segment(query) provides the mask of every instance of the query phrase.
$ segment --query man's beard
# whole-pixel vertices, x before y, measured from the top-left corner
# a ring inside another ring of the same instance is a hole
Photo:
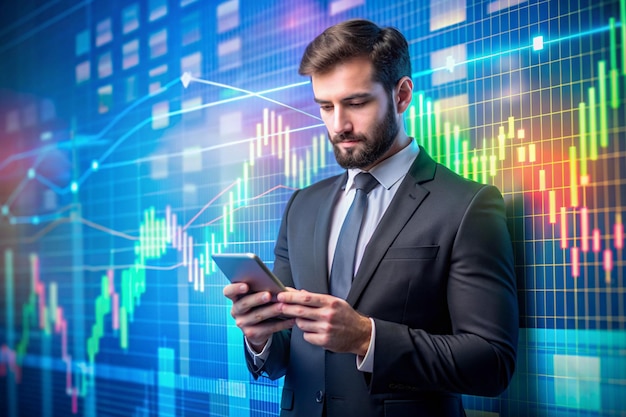
[[[394,117],[393,105],[390,101],[384,120],[379,124],[375,128],[369,137],[362,134],[349,134],[335,135],[332,139],[334,153],[338,164],[345,169],[369,167],[382,158],[392,145],[396,138],[399,128]],[[359,147],[349,148],[343,152],[337,144],[344,140],[357,140],[365,146]]]

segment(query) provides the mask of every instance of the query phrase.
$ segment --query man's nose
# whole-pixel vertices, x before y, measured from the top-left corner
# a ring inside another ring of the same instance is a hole
[[[339,106],[336,106],[333,116],[333,123],[332,127],[335,134],[341,134],[352,130],[352,125],[349,119],[347,112]]]

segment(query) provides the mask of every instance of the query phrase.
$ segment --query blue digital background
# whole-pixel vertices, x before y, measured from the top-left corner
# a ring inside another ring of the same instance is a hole
[[[516,258],[521,328],[517,371],[508,390],[498,398],[463,397],[468,416],[626,416],[626,315],[623,218],[626,194],[626,50],[626,1],[423,0],[419,1],[328,0],[324,1],[82,0],[3,2],[0,18],[0,414],[8,416],[277,416],[281,381],[252,380],[244,366],[241,333],[234,325],[222,288],[227,281],[209,260],[210,254],[225,251],[256,251],[271,267],[273,245],[284,205],[294,190],[338,172],[307,80],[296,73],[305,45],[329,25],[355,16],[398,27],[410,41],[416,96],[406,120],[408,131],[437,159],[466,177],[498,186],[505,198]]]

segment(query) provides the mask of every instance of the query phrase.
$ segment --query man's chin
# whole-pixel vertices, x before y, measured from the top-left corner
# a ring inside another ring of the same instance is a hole
[[[336,161],[341,167],[345,169],[362,168],[366,165],[359,156],[352,153],[344,153],[339,155],[335,154]]]

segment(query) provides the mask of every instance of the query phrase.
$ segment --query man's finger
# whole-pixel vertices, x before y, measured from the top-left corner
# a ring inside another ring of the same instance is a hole
[[[282,292],[277,295],[277,300],[280,302],[290,304],[297,304],[309,306],[314,307],[318,307],[324,305],[323,299],[323,295],[312,293],[303,290],[301,291],[292,291]]]
[[[239,283],[235,284],[231,284],[227,285],[223,288],[223,295],[232,300],[237,299],[240,295],[245,294],[249,292],[249,288],[247,284],[243,283]]]
[[[268,292],[262,292],[258,293],[251,293],[242,297],[236,301],[233,305],[235,312],[243,314],[253,309],[258,307],[263,306],[269,303],[271,299],[271,294]]]

